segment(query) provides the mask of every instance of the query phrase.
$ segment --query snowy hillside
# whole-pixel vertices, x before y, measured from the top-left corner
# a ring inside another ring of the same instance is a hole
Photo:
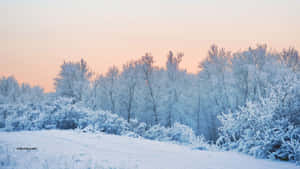
[[[190,147],[161,142],[132,138],[121,136],[109,135],[101,133],[95,134],[87,133],[83,133],[71,130],[50,130],[46,131],[33,131],[11,132],[0,132],[0,168],[18,168],[23,169],[28,168],[51,168],[55,169],[64,168],[96,168],[135,169],[249,169],[293,169],[298,168],[294,163],[257,159],[246,155],[233,152],[218,152],[194,150]],[[36,150],[19,150],[16,148],[36,148]]]

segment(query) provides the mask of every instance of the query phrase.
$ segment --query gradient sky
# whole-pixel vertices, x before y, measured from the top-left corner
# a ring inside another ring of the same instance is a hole
[[[283,48],[293,47],[300,48],[300,0],[161,0],[76,0],[0,0],[0,76],[14,75],[17,80],[35,85],[40,85],[48,91],[53,91],[53,79],[58,73],[60,64],[65,60],[78,60],[82,57],[86,59],[91,69],[96,72],[103,73],[112,65],[120,66],[127,61],[138,58],[146,52],[152,52],[157,65],[165,65],[167,50],[181,51],[185,54],[181,67],[186,69],[190,72],[196,72],[198,62],[206,56],[209,46],[214,43],[229,50],[233,51],[260,43],[266,43],[271,47],[279,50]]]

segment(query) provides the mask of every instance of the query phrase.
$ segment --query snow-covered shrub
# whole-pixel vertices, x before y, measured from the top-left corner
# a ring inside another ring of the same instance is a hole
[[[79,108],[75,106],[69,106],[71,107],[66,107],[57,113],[57,117],[56,115],[57,121],[57,128],[62,129],[74,129],[78,127],[80,119],[82,119],[86,114],[86,112],[82,109]]]
[[[223,127],[219,128],[221,137],[218,139],[217,144],[225,149],[234,149],[261,158],[268,158],[295,161],[299,161],[300,145],[300,129],[298,123],[295,119],[299,113],[300,108],[299,105],[299,96],[297,96],[298,81],[294,79],[286,79],[272,89],[270,95],[257,101],[248,102],[244,107],[242,107],[237,111],[219,116],[222,126]]]
[[[6,130],[10,131],[19,130],[33,130],[40,129],[42,128],[41,123],[38,123],[39,121],[40,112],[39,111],[32,108],[32,104],[16,104],[10,105],[12,104],[8,105],[1,105],[0,108],[0,115],[1,113],[4,118],[3,119],[4,126]]]
[[[130,131],[124,134],[124,135],[128,137],[136,138],[140,138],[141,136],[134,132]]]
[[[1,104],[0,107],[0,128],[5,128],[6,119],[8,115],[8,105],[4,104]]]
[[[273,140],[273,145],[272,142],[268,144],[272,146],[272,153],[270,154],[270,158],[277,158],[283,160],[287,160],[300,161],[299,157],[300,155],[300,128],[296,128],[293,126],[288,126],[285,130],[287,131],[281,130],[277,131],[276,136],[278,138],[277,140]]]
[[[53,128],[53,126],[60,128],[71,128],[66,124],[72,121],[73,125],[77,125],[78,121],[81,117],[81,111],[75,105],[71,105],[71,100],[66,100],[58,98],[56,101],[51,100],[43,102],[33,103],[25,103],[0,105],[0,117],[2,117],[2,124],[1,126],[7,128],[5,129],[10,131],[17,130],[33,130],[45,128]]]
[[[165,128],[165,127],[159,125],[155,125],[153,126],[143,134],[143,137],[147,138],[147,139],[163,141],[173,141],[179,143],[187,144],[191,144],[196,141],[196,137],[192,129],[189,127],[185,125],[179,123],[175,123],[173,127],[169,128]]]
[[[129,131],[129,125],[127,122],[127,121],[115,114],[113,114],[107,111],[99,111],[93,112],[95,111],[90,111],[87,117],[86,116],[86,121],[81,121],[81,124],[87,124],[91,125],[90,128],[92,127],[94,131],[99,131],[111,134],[115,134],[120,135],[124,134]]]
[[[133,130],[134,132],[141,136],[143,136],[147,129],[147,127],[146,123],[141,122],[139,125],[134,127]]]
[[[71,129],[78,128],[83,129],[90,125],[91,125],[94,131],[100,131],[112,134],[122,135],[139,125],[137,121],[130,124],[127,123],[127,121],[115,114],[113,114],[107,111],[93,111],[85,107],[79,103],[74,103],[73,99],[65,98],[54,98],[56,99],[46,101],[42,103],[30,104],[14,104],[0,105],[0,110],[1,126],[6,128],[7,131],[24,130],[49,129],[53,128],[64,129]],[[138,129],[142,130],[141,128]]]
[[[168,134],[168,130],[164,127],[159,125],[155,125],[153,126],[143,134],[143,138],[144,137],[148,139],[154,140],[167,141],[171,139],[167,136]]]
[[[168,129],[168,137],[170,137],[172,141],[174,141],[182,143],[193,143],[196,139],[196,137],[192,129],[189,127],[185,125],[179,123],[175,123],[174,126]]]
[[[193,142],[193,144],[192,145],[194,150],[203,150],[201,151],[205,150],[206,152],[206,150],[215,151],[219,151],[219,148],[214,144],[209,144],[209,143],[205,138],[204,136],[200,135],[201,136],[197,136]]]
[[[137,127],[141,124],[140,123],[137,119],[131,119],[129,123],[130,127],[130,130],[135,130],[133,129],[139,128]]]

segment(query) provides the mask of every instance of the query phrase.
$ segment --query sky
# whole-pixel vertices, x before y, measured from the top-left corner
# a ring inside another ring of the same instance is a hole
[[[76,61],[83,57],[87,62],[91,70],[98,73],[105,73],[111,65],[121,67],[123,63],[138,58],[147,52],[151,52],[154,57],[156,65],[165,66],[166,56],[169,50],[176,52],[184,52],[184,56],[180,67],[190,72],[197,72],[197,64],[207,56],[207,52],[212,43],[231,51],[235,51],[264,43],[275,50],[279,50],[283,48],[294,47],[299,50],[300,46],[300,0],[176,0],[74,0],[28,0],[24,1],[18,0],[0,0],[0,77],[14,75],[18,81],[41,86],[47,91],[54,91],[53,80],[59,71],[59,66],[66,60],[72,60]]]

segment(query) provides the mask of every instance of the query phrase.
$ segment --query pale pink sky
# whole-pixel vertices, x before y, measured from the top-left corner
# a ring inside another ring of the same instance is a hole
[[[165,65],[167,50],[181,51],[185,53],[181,67],[186,69],[190,72],[196,72],[198,62],[205,57],[209,46],[214,43],[229,50],[233,51],[260,43],[266,43],[271,47],[278,50],[292,46],[300,49],[300,0],[247,0],[243,1],[233,0],[204,0],[200,1],[192,0],[166,0],[162,1],[156,0],[149,1],[137,0],[114,0],[110,1],[98,0],[85,1],[81,0],[47,0],[43,1],[31,0],[22,1],[12,0],[0,1],[0,76],[14,75],[20,82],[27,82],[33,85],[40,85],[48,91],[53,91],[53,80],[58,73],[60,64],[65,60],[78,60],[82,57],[86,59],[91,69],[96,72],[103,73],[112,65],[120,66],[129,60],[138,58],[146,52],[152,52],[157,65]]]

